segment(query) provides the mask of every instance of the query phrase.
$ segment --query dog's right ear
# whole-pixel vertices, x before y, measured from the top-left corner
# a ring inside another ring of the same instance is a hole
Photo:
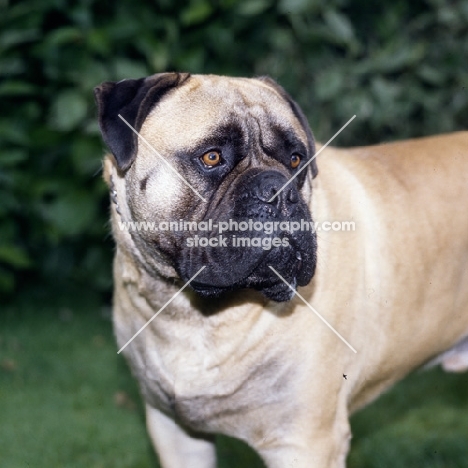
[[[181,85],[191,76],[187,73],[160,73],[145,78],[124,80],[119,82],[105,82],[95,88],[95,98],[98,106],[99,124],[104,141],[114,155],[119,170],[126,171],[131,165],[136,157],[138,145],[138,137],[135,133],[119,116],[123,117],[134,130],[139,131],[144,121],[152,109],[163,96],[170,90]]]

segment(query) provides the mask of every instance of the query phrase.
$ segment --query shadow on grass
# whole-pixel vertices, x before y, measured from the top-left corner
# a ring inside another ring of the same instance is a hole
[[[121,468],[155,468],[159,466],[146,433],[143,409],[136,384],[122,358],[116,354],[108,311],[93,304],[79,304],[72,307],[29,305],[1,310],[0,318],[0,467]],[[420,468],[468,468],[468,379],[466,375],[449,375],[436,370],[416,373],[352,419],[353,439],[349,468]],[[239,441],[220,436],[218,440],[219,468],[261,468],[263,464],[252,450]]]

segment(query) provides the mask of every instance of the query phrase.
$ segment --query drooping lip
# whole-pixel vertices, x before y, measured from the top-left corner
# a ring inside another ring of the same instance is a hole
[[[205,267],[191,284],[192,288],[198,292],[203,290],[216,288],[222,291],[228,291],[233,289],[247,280],[263,262],[270,252],[268,251],[264,251],[258,256],[256,261],[251,263],[247,269],[234,281],[227,282],[221,280],[226,279],[226,274],[223,275],[223,271],[226,267],[226,263],[216,264],[216,267],[222,271],[213,271],[213,268],[210,269],[210,264]],[[182,277],[186,276],[179,271],[179,273]],[[193,270],[192,275],[197,271]],[[190,276],[184,279],[188,280]]]
[[[270,299],[283,301],[291,299],[294,294],[288,284],[295,290],[299,284],[302,286],[308,283],[313,275],[309,276],[306,270],[304,270],[303,258],[303,254],[295,245],[291,254],[293,263],[289,271],[282,271],[281,265],[274,262],[268,262],[268,256],[272,251],[265,251],[249,269],[245,274],[237,278],[233,281],[226,282],[214,281],[218,275],[214,275],[207,267],[191,282],[190,286],[199,294],[206,297],[217,297],[226,292],[234,290],[247,288],[257,290],[265,293]],[[280,278],[275,272],[270,269],[270,263],[281,276]],[[273,296],[267,291],[277,291]],[[287,290],[292,292],[286,294]]]
[[[219,287],[198,283],[194,281],[190,285],[194,291],[203,297],[218,297],[224,293],[235,289],[235,286],[227,287]]]

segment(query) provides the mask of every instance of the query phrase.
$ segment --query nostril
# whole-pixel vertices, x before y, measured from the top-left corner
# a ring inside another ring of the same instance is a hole
[[[293,189],[290,189],[287,196],[287,200],[292,203],[296,203],[299,201],[299,197],[297,191]]]
[[[254,189],[254,193],[257,198],[263,202],[265,202],[270,203],[270,200],[278,193],[278,189],[275,184],[266,184],[262,186],[258,186]],[[272,199],[271,203],[273,203]]]
[[[253,188],[252,192],[255,197],[262,202],[270,204],[276,205],[282,201],[285,201],[287,194],[286,189],[283,193],[282,186],[288,181],[283,175],[274,171],[267,171],[256,175],[251,181]]]

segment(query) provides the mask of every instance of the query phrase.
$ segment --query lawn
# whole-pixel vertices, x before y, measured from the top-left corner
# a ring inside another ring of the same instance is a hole
[[[143,411],[137,388],[122,358],[116,354],[108,308],[82,303],[75,299],[73,307],[65,306],[24,305],[0,310],[0,468],[7,468],[157,468],[158,464],[145,431]],[[353,418],[353,447],[349,460],[349,468],[463,468],[468,466],[468,375],[449,375],[435,369],[416,373]],[[256,455],[242,443],[225,437],[218,437],[219,468],[263,467]]]

